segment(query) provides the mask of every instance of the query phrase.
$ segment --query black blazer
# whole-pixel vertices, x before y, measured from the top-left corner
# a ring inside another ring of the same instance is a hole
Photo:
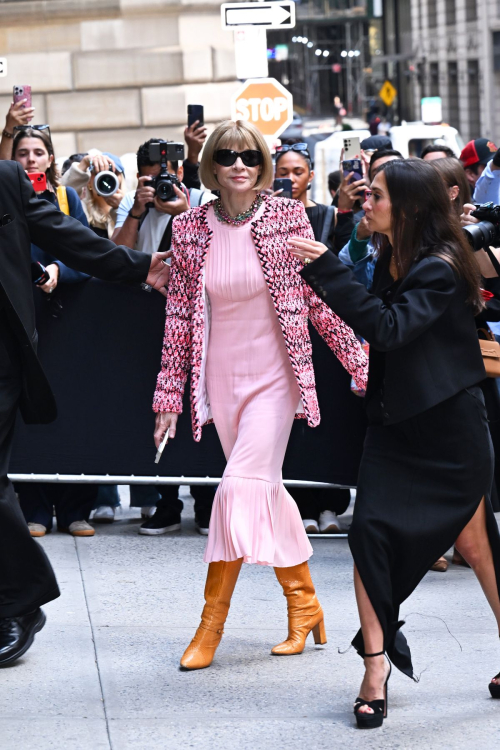
[[[78,221],[64,214],[48,201],[38,199],[26,175],[18,163],[13,161],[0,161],[0,287],[1,305],[6,309],[9,322],[20,345],[23,385],[20,406],[23,419],[29,423],[44,423],[52,421],[57,415],[54,397],[36,354],[37,341],[31,272],[31,243],[35,244],[72,268],[108,281],[141,282],[148,276],[151,257],[122,246],[118,247],[108,240],[98,237]]]
[[[382,421],[387,425],[396,423],[420,413],[449,398],[465,388],[479,383],[485,376],[473,312],[465,302],[466,294],[465,286],[447,262],[437,257],[428,257],[415,264],[390,297],[385,295],[385,302],[378,295],[382,285],[374,277],[374,293],[368,292],[364,285],[356,281],[350,269],[331,253],[327,252],[301,270],[301,275],[319,296],[349,325],[369,342],[372,354],[385,352],[384,371],[383,388]],[[366,401],[375,395],[373,380],[369,373]]]

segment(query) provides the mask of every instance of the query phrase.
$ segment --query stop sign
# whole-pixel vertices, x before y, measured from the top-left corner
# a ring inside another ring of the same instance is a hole
[[[248,79],[240,90],[232,97],[231,108],[231,115],[233,120],[245,120],[255,125],[265,137],[277,137],[290,125],[293,119],[293,97],[274,77],[264,79]]]

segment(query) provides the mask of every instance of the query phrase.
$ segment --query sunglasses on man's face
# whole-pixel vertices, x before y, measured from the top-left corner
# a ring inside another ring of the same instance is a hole
[[[240,157],[244,165],[248,167],[255,167],[262,163],[262,153],[257,150],[246,150],[239,152],[227,149],[222,149],[215,152],[214,157],[215,162],[224,167],[229,167],[235,164],[236,160]]]

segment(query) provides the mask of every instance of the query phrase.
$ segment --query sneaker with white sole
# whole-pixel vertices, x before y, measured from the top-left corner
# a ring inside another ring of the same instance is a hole
[[[28,524],[28,528],[32,537],[42,537],[46,535],[47,530],[45,526],[37,523],[29,522]]]
[[[178,531],[181,529],[181,515],[179,511],[165,510],[159,510],[157,509],[155,514],[148,520],[143,523],[139,528],[139,534],[148,535],[161,535],[169,532]]]
[[[87,537],[94,536],[95,532],[94,528],[85,520],[81,520],[73,522],[69,525],[68,532],[75,537]]]
[[[319,523],[319,527],[320,533],[337,534],[342,532],[342,528],[339,520],[336,514],[330,510],[326,510],[320,514]]]
[[[99,506],[95,511],[92,520],[97,523],[112,523],[115,519],[115,509],[114,507],[103,505],[105,506]]]
[[[319,533],[318,523],[315,520],[311,519],[302,519],[305,530],[307,534],[315,534]]]
[[[152,518],[156,510],[156,506],[146,506],[141,508],[141,517],[146,520]]]

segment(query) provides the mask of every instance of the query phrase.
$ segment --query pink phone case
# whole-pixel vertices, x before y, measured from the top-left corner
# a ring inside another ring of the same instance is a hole
[[[23,106],[27,108],[32,108],[31,85],[15,85],[13,88],[13,100],[15,104],[25,99],[27,100]]]

